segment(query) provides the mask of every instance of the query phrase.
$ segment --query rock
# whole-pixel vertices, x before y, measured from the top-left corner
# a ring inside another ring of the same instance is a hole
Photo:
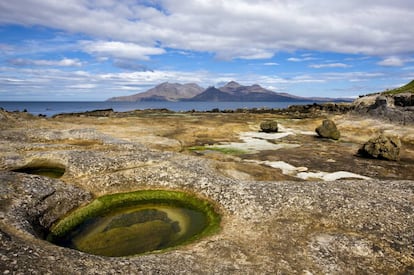
[[[400,151],[401,143],[400,139],[397,137],[387,137],[383,135],[379,135],[379,136],[371,139],[367,142],[359,149],[358,153],[363,156],[382,159],[391,160],[398,160]]]
[[[336,124],[331,120],[327,119],[325,120],[324,120],[320,126],[315,129],[316,132],[320,137],[333,139],[338,140],[340,137],[340,133],[336,126]]]
[[[388,101],[386,100],[388,99],[384,96],[378,96],[375,100],[375,104],[373,106],[374,109],[381,106],[386,106]]]
[[[263,121],[260,125],[260,127],[263,132],[270,133],[278,132],[278,125],[277,121],[273,120],[265,120],[267,121]]]
[[[405,107],[414,106],[414,94],[410,93],[403,93],[394,96],[394,105],[396,106]]]
[[[414,113],[411,108],[414,104],[414,95],[411,93],[400,93],[402,94],[390,95],[385,95],[387,96],[377,94],[363,97],[356,100],[352,103],[353,107],[352,113],[360,115],[373,117],[377,119],[381,119],[386,120],[390,122],[396,122],[405,125],[414,123]]]

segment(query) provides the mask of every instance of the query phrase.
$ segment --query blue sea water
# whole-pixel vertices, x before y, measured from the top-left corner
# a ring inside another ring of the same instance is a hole
[[[8,111],[26,111],[34,115],[43,114],[41,115],[51,116],[62,113],[73,113],[112,108],[114,111],[121,112],[134,110],[155,109],[160,109],[165,108],[176,112],[193,110],[198,111],[208,111],[217,108],[221,110],[234,110],[240,108],[285,108],[291,105],[306,104],[310,104],[314,102],[110,102],[106,101],[98,102],[24,102],[4,101],[0,103],[0,107]]]

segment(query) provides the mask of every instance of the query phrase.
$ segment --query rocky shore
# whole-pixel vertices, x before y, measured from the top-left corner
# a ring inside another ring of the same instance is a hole
[[[282,114],[266,113],[177,113],[155,111],[118,114],[108,111],[94,115],[64,115],[53,118],[40,118],[21,113],[0,112],[0,244],[1,270],[3,274],[105,274],[112,273],[145,274],[336,274],[410,274],[414,272],[414,181],[412,173],[414,165],[414,132],[412,127],[395,123],[391,124],[324,110],[317,115],[300,119]],[[222,216],[221,230],[216,234],[167,252],[129,257],[114,258],[92,255],[51,244],[44,239],[51,225],[74,209],[89,202],[96,196],[142,189],[161,189],[185,191],[211,201]],[[359,147],[374,134],[386,132],[399,135],[402,145],[400,161],[390,161],[362,158],[356,155]],[[335,121],[342,134],[338,142],[317,138],[314,129],[327,117]],[[40,168],[59,169],[65,171],[59,179],[24,173],[21,168]],[[260,122],[270,118],[279,120],[278,133],[259,133]],[[340,180],[327,181],[317,176],[322,172],[331,175],[339,171],[353,172],[353,176]],[[228,148],[232,145],[242,144],[244,152],[226,151],[218,148]],[[302,172],[312,176],[306,180],[300,176]],[[266,149],[257,147],[266,140]],[[256,147],[251,147],[252,139]]]

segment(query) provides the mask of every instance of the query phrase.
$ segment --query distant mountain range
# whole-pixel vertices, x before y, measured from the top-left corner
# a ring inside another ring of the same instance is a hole
[[[131,102],[146,101],[198,101],[209,102],[213,101],[218,102],[276,102],[297,101],[295,102],[308,101],[320,102],[327,101],[353,101],[350,99],[320,98],[312,97],[300,97],[285,93],[278,93],[264,88],[256,84],[249,86],[244,86],[234,81],[232,81],[219,88],[211,87],[204,89],[196,84],[192,83],[184,84],[164,82],[145,92],[127,96],[114,97],[107,100],[108,101],[127,101]]]
[[[201,87],[196,84],[192,83],[185,84],[171,83],[165,82],[160,84],[155,87],[150,89],[145,92],[127,96],[114,97],[107,100],[108,101],[126,101],[130,102],[149,101],[179,101],[183,99],[188,99],[193,97],[203,92],[204,88]]]

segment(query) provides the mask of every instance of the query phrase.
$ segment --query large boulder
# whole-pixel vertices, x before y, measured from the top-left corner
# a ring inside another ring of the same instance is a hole
[[[336,126],[336,125],[332,120],[326,119],[325,119],[320,126],[318,126],[315,130],[317,134],[321,137],[326,138],[337,140],[340,138],[340,133]]]
[[[381,134],[381,135],[371,139],[367,142],[359,149],[358,153],[363,156],[368,157],[381,159],[392,160],[398,160],[401,146],[401,140],[397,137],[388,137]]]
[[[261,131],[268,133],[278,132],[278,125],[277,121],[273,120],[266,120],[261,123],[260,126]]]

